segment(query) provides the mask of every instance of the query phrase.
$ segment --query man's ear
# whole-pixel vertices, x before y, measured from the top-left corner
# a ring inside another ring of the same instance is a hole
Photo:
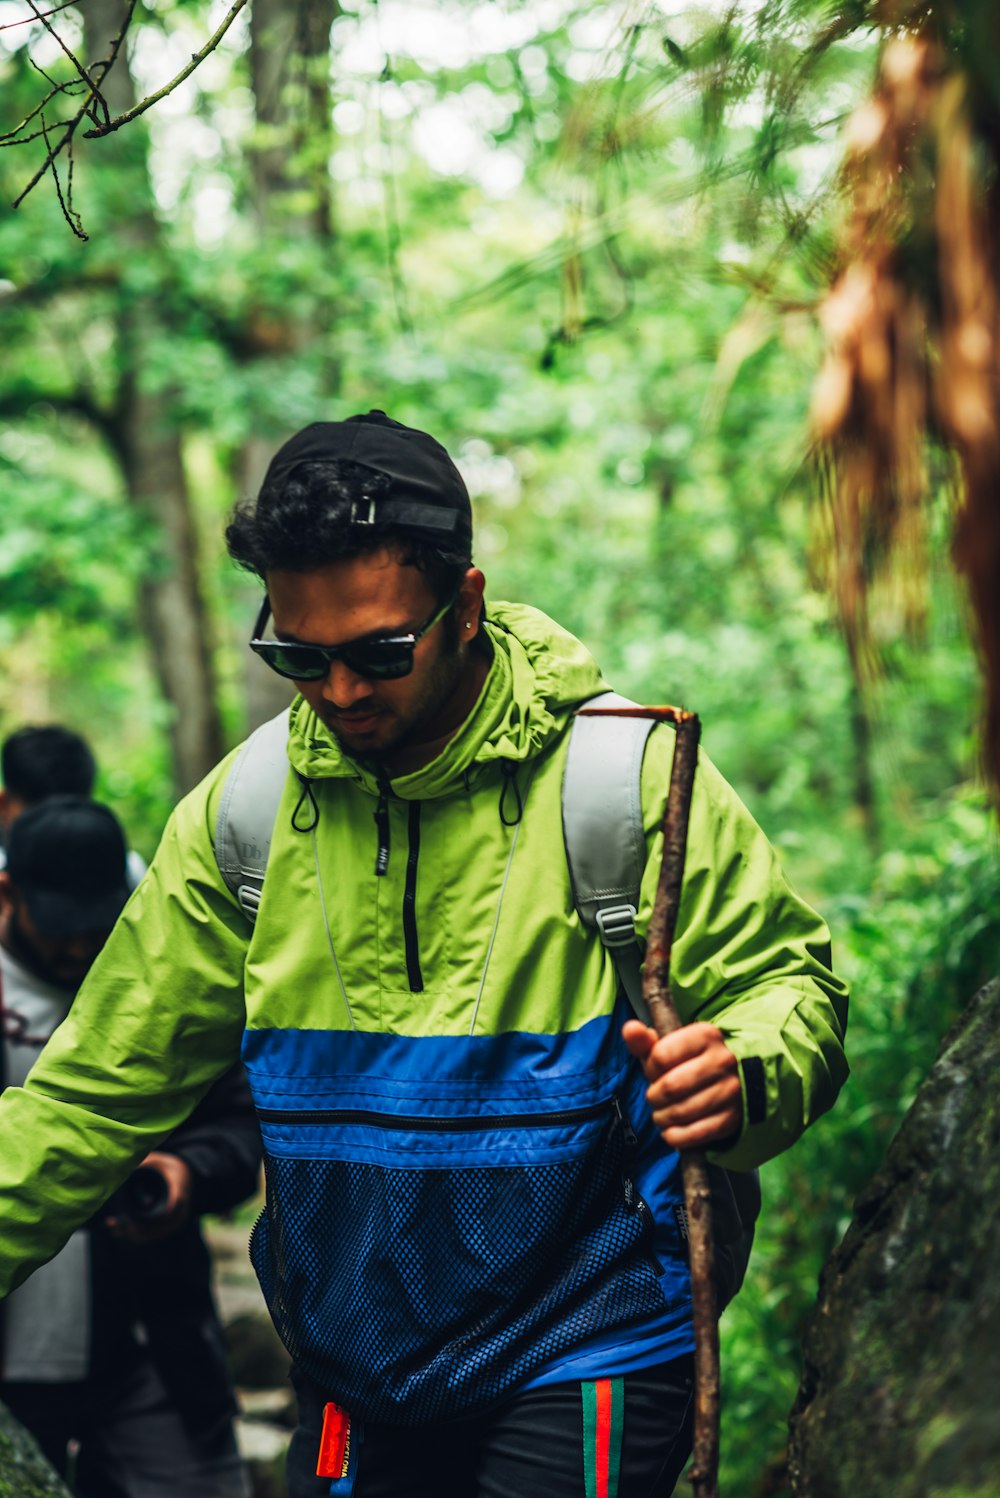
[[[0,910],[4,910],[10,907],[14,902],[14,888],[9,873],[5,870],[0,870]]]
[[[460,628],[460,637],[466,641],[472,639],[478,631],[485,587],[485,576],[478,568],[470,567],[466,572],[459,589],[456,612]]]

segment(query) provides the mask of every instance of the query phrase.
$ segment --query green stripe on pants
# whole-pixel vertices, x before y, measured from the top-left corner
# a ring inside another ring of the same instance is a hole
[[[620,1472],[624,1417],[624,1378],[618,1377],[582,1383],[581,1388],[583,1416],[583,1455],[586,1498],[617,1498]]]

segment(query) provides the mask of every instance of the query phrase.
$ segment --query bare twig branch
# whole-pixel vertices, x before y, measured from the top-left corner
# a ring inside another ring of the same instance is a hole
[[[72,148],[69,152],[68,184],[67,195],[64,196],[56,162],[56,154],[49,148],[49,157],[53,179],[58,200],[64,216],[74,235],[82,240],[89,238],[84,231],[78,215],[73,211],[71,190],[72,176]],[[46,146],[50,146],[43,115],[42,125]]]
[[[63,125],[61,135],[54,145],[50,145],[46,159],[14,201],[13,206],[17,208],[53,165],[63,150],[72,148],[73,138],[84,118],[94,118],[94,110],[100,105],[107,119],[108,111],[100,91],[101,84],[116,60],[135,11],[137,0],[129,0],[128,8],[119,32],[113,40],[109,57],[94,66],[94,78],[85,72],[74,57],[74,62],[87,88],[86,96],[75,115]],[[59,200],[70,228],[79,238],[82,234],[82,226],[73,219],[65,204],[56,177]],[[46,133],[46,145],[50,144]]]
[[[217,30],[200,51],[192,55],[189,63],[174,78],[155,93],[147,97],[131,109],[102,125],[84,132],[85,138],[97,138],[112,133],[141,115],[169,94],[188,78],[217,46],[236,17],[246,4],[248,0],[237,0]]]
[[[71,143],[73,134],[83,117],[82,111],[69,122],[57,144],[50,148],[46,159],[34,174],[20,194],[14,199],[13,204],[15,208],[19,207],[26,197],[51,168],[57,156]],[[48,139],[46,132],[46,143]]]
[[[21,26],[33,24],[36,19],[42,21],[78,3],[78,0],[64,0],[64,2],[48,11],[40,14],[36,11],[34,15],[18,21],[5,23],[0,26],[0,32],[14,29]]]
[[[42,126],[29,134],[16,138],[11,138],[0,136],[0,149],[26,144],[40,138],[47,138],[50,132],[56,129],[61,128],[70,123],[70,120],[60,120],[55,122],[50,126]]]
[[[18,126],[7,132],[0,133],[0,144],[7,143],[16,144],[21,143],[16,139],[20,133],[33,119],[37,118],[56,95],[61,91],[59,87],[54,87],[50,92],[21,122]],[[37,133],[24,139],[26,140],[37,138]]]
[[[90,81],[80,61],[69,48],[52,25],[45,14],[40,11],[33,0],[26,0],[36,19],[40,21],[46,31],[54,40],[75,69],[85,85],[89,85]]]

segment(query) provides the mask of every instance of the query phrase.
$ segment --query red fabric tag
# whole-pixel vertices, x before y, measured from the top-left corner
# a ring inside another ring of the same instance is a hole
[[[349,1455],[349,1446],[351,1421],[349,1413],[333,1402],[325,1404],[322,1431],[316,1473],[320,1477],[339,1479],[346,1475]]]

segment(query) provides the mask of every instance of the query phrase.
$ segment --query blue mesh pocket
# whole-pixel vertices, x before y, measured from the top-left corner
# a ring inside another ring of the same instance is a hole
[[[251,1256],[277,1330],[306,1377],[360,1416],[413,1426],[471,1414],[494,1404],[507,1391],[596,1334],[626,1328],[665,1309],[664,1295],[649,1253],[648,1228],[631,1185],[629,1141],[610,1104],[574,1159],[440,1169],[269,1154],[266,1159],[267,1204],[251,1240]]]

